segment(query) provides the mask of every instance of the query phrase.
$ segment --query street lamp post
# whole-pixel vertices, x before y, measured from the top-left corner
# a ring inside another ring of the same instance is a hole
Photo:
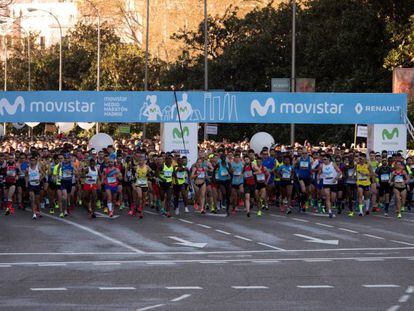
[[[149,47],[149,24],[150,18],[149,20],[150,10],[150,0],[146,0],[146,28],[145,49],[145,61],[144,82],[144,91],[148,91],[148,77]],[[142,138],[145,139],[146,137],[146,123],[143,124],[143,129]]]
[[[6,36],[4,33],[3,40],[4,56],[5,60],[4,61],[4,91],[7,91],[7,55],[7,47]],[[8,135],[7,134],[6,127],[6,122],[3,123],[4,132],[3,130],[4,136]]]
[[[94,10],[97,17],[97,28],[98,26],[97,33],[98,31],[97,37],[98,35],[97,42],[97,73],[96,90],[100,92],[100,73],[101,67],[100,69],[101,51],[101,18],[99,10],[95,4],[90,0],[86,0],[92,7]],[[99,124],[100,123],[96,122],[96,133],[99,133]]]
[[[208,82],[208,17],[207,4],[207,0],[204,0],[204,91],[207,92],[209,87]],[[208,136],[207,131],[208,123],[204,123],[204,140],[207,140]]]
[[[59,91],[63,90],[62,89],[62,39],[63,41],[62,27],[58,18],[51,12],[46,10],[35,8],[27,8],[28,12],[42,11],[47,13],[55,19],[59,27],[60,34],[59,47]]]
[[[296,81],[296,66],[295,62],[296,54],[296,0],[292,0],[292,45],[291,66],[291,91],[295,93]],[[290,127],[290,140],[291,146],[293,146],[295,142],[295,124],[291,124]]]

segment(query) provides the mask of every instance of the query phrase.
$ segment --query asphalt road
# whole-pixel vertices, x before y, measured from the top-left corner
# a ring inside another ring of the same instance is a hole
[[[168,219],[149,211],[142,220],[130,217],[123,211],[121,216],[111,219],[104,215],[94,220],[87,219],[85,210],[78,210],[64,220],[46,214],[41,220],[33,221],[29,212],[18,211],[14,216],[0,216],[0,310],[9,310],[237,310],[414,310],[414,214],[405,214],[402,220],[375,215],[351,218],[341,214],[333,219],[313,214],[298,214],[287,217],[272,211],[260,218],[255,216],[248,218],[241,212],[228,218],[217,215],[184,214]]]

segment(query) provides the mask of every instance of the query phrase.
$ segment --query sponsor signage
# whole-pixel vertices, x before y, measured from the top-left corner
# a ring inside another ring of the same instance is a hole
[[[187,156],[189,165],[195,164],[198,154],[198,123],[188,123],[182,124],[182,131],[178,122],[173,123],[167,123],[162,125],[161,134],[161,147],[163,151],[168,152],[179,152],[183,156]],[[183,139],[185,143],[185,147],[184,148]]]
[[[357,128],[357,137],[367,138],[368,136],[368,127],[366,126],[358,125]]]
[[[397,124],[377,124],[369,126],[368,131],[368,149],[377,152],[381,152],[384,150],[388,151],[390,155],[391,154],[401,150],[405,153],[407,148],[407,129],[405,125]]]
[[[208,124],[206,129],[207,133],[207,134],[212,135],[217,135],[218,133],[218,128],[217,124]]]
[[[274,92],[290,92],[291,88],[291,85],[290,78],[272,78],[271,81],[271,91]]]
[[[249,92],[177,92],[178,105],[176,105],[173,92],[105,92],[83,91],[40,91],[36,92],[2,92],[0,96],[0,122],[114,122],[125,123],[130,122],[161,123],[178,122],[177,106],[181,117],[181,121],[186,123],[278,123],[331,124],[402,124],[401,112],[406,113],[407,105],[407,99],[406,94],[330,93],[271,93]]]

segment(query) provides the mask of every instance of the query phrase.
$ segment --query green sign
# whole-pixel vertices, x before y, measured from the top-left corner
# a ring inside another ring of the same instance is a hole
[[[181,134],[181,130],[178,128],[174,128],[173,131],[173,138],[176,139],[180,139],[186,136],[188,137],[190,133],[189,134],[189,129],[186,125],[185,127],[184,125],[183,130]]]
[[[119,133],[124,134],[130,134],[131,130],[130,126],[119,126],[118,131],[119,129]]]
[[[393,128],[391,132],[390,133],[387,129],[383,129],[382,134],[382,139],[385,140],[391,140],[395,137],[399,138],[399,132],[398,128]]]

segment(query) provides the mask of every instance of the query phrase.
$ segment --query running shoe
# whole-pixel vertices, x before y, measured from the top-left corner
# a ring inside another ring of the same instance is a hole
[[[361,212],[360,211],[358,215],[361,217],[363,216],[363,213]]]
[[[143,213],[140,211],[139,210],[138,215],[139,219],[143,219]]]
[[[69,215],[68,211],[65,211],[64,213],[64,217],[70,216]]]
[[[178,216],[179,216],[180,213],[179,208],[176,208],[175,211],[175,215]]]
[[[103,212],[107,214],[109,210],[108,209],[106,206],[103,211]]]
[[[55,209],[59,209],[59,207],[58,203],[55,203],[54,206]]]
[[[369,209],[368,211],[365,211],[365,215],[367,215],[367,217],[370,213]]]
[[[333,218],[333,212],[331,210],[329,213],[329,218]]]
[[[10,206],[10,214],[13,215],[15,211],[14,212],[14,207],[12,206]]]
[[[50,208],[49,212],[50,214],[54,214],[54,209],[52,208]]]
[[[405,206],[402,206],[401,209],[401,213],[405,212]]]
[[[185,208],[185,213],[189,213],[190,212],[187,206]],[[212,210],[213,212],[213,209]]]
[[[397,214],[397,218],[400,219],[402,218],[401,212]]]
[[[243,207],[244,203],[242,199],[240,199],[239,202],[238,206],[239,204],[239,207]]]
[[[35,212],[32,217],[32,220],[36,220],[37,218],[37,216]]]
[[[92,213],[91,216],[92,219],[95,219],[96,218],[96,214],[94,213]]]
[[[135,212],[132,210],[131,209],[128,213],[129,216],[135,216]]]
[[[211,213],[216,214],[217,214],[217,210],[213,205],[213,209],[212,207]]]
[[[63,212],[61,212],[59,216],[60,218],[64,218],[65,216]]]
[[[119,209],[121,210],[125,209],[125,207],[124,203],[121,203]]]
[[[161,215],[165,215],[166,213],[166,212],[165,208],[162,208],[161,211]]]
[[[99,199],[96,203],[96,207],[99,209],[101,209],[101,202]]]
[[[384,214],[385,217],[388,217],[389,215],[386,211]]]
[[[194,209],[197,210],[198,210],[198,205],[195,201],[194,205]]]
[[[109,217],[113,217],[113,211],[110,211],[109,213]]]
[[[167,212],[166,214],[167,218],[170,218],[171,216],[170,212]]]
[[[249,219],[250,215],[250,212],[247,212],[247,216]]]
[[[348,217],[354,217],[354,212],[349,212],[348,215]]]
[[[262,212],[260,209],[257,213],[257,216],[260,217],[262,216]]]
[[[5,213],[6,217],[8,215],[10,215],[10,208],[6,208]]]
[[[290,207],[288,207],[286,211],[286,215],[288,215],[292,213],[292,208]]]
[[[202,209],[201,210],[201,214],[205,214],[206,212],[204,208]]]

